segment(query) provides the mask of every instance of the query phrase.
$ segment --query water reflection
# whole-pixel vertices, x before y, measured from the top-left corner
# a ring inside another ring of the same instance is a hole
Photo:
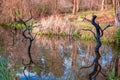
[[[32,58],[35,63],[36,64],[31,64],[28,66],[26,66],[22,65],[22,59],[24,59],[26,63],[30,60],[29,59],[27,53],[27,49],[28,43],[26,42],[18,42],[21,44],[17,44],[12,47],[13,48],[12,51],[8,49],[6,51],[11,54],[7,56],[10,58],[10,62],[12,66],[12,68],[14,68],[17,73],[16,74],[20,79],[21,80],[27,80],[27,78],[31,80],[87,80],[89,79],[89,75],[92,71],[94,67],[87,68],[81,69],[81,67],[88,66],[92,64],[96,56],[94,52],[95,45],[94,43],[84,42],[79,41],[74,38],[66,37],[46,37],[42,36],[44,37],[38,37],[33,43],[31,51]],[[99,64],[100,62],[102,72],[108,76],[108,75],[114,66],[114,59],[113,51],[111,47],[106,45],[103,45],[100,49],[101,57],[99,61]],[[102,76],[100,73],[97,77],[97,80],[104,80],[106,76]],[[20,68],[23,67],[25,68]]]

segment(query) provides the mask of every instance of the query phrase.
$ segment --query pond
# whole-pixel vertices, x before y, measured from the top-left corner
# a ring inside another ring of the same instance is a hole
[[[28,50],[29,43],[28,41],[16,38],[14,44],[14,46],[12,46],[12,39],[7,40],[9,41],[3,42],[5,43],[4,46],[6,48],[7,56],[9,60],[8,66],[14,73],[16,77],[16,80],[89,80],[89,75],[94,69],[94,65],[91,65],[96,57],[94,50],[96,43],[94,42],[85,42],[80,40],[73,37],[68,37],[70,36],[64,37],[60,37],[56,36],[52,37],[40,36],[42,37],[37,37],[33,42],[31,50],[31,54],[34,64],[28,65],[24,65],[27,64],[29,61],[29,57],[27,52]],[[96,80],[108,80],[108,77],[110,73],[115,68],[116,62],[115,64],[116,59],[115,52],[116,52],[115,48],[109,45],[102,45],[100,49],[100,53],[101,57],[99,60],[99,62],[101,66],[101,70],[98,74],[96,78]],[[1,54],[0,54],[1,56],[3,55]]]

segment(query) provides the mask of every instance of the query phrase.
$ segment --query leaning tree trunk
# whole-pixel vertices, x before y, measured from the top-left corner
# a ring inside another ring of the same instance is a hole
[[[120,0],[115,0],[115,25],[120,27]]]

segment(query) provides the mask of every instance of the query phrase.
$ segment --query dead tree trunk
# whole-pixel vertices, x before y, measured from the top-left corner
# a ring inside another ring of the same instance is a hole
[[[89,74],[89,78],[90,80],[95,79],[96,79],[97,75],[101,72],[102,74],[101,70],[101,66],[99,62],[99,60],[101,56],[99,52],[99,50],[102,44],[101,41],[101,39],[100,39],[103,35],[104,30],[105,30],[109,27],[111,26],[109,25],[107,25],[103,30],[99,25],[99,24],[95,22],[95,20],[97,17],[98,16],[94,15],[93,14],[92,19],[91,21],[85,18],[85,20],[89,21],[95,28],[96,32],[97,33],[94,32],[90,29],[81,29],[84,30],[92,32],[92,34],[93,34],[95,39],[97,43],[96,48],[95,46],[95,51],[96,57],[91,65],[87,67],[82,67],[84,68],[88,68],[93,66],[94,64],[94,68],[93,71]]]

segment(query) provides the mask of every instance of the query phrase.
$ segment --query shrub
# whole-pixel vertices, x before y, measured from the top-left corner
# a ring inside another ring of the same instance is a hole
[[[50,14],[50,10],[49,5],[39,5],[37,9],[37,13],[40,14]]]
[[[114,74],[115,74],[115,70],[113,68],[111,72],[109,75],[109,79],[112,80],[119,80],[120,79],[119,76],[115,77]]]
[[[115,35],[116,43],[119,44],[120,44],[120,28],[116,31]]]
[[[6,57],[2,58],[4,57],[0,57],[0,80],[13,80],[14,76],[13,78],[13,73],[10,72],[12,71],[8,69],[8,59]]]

